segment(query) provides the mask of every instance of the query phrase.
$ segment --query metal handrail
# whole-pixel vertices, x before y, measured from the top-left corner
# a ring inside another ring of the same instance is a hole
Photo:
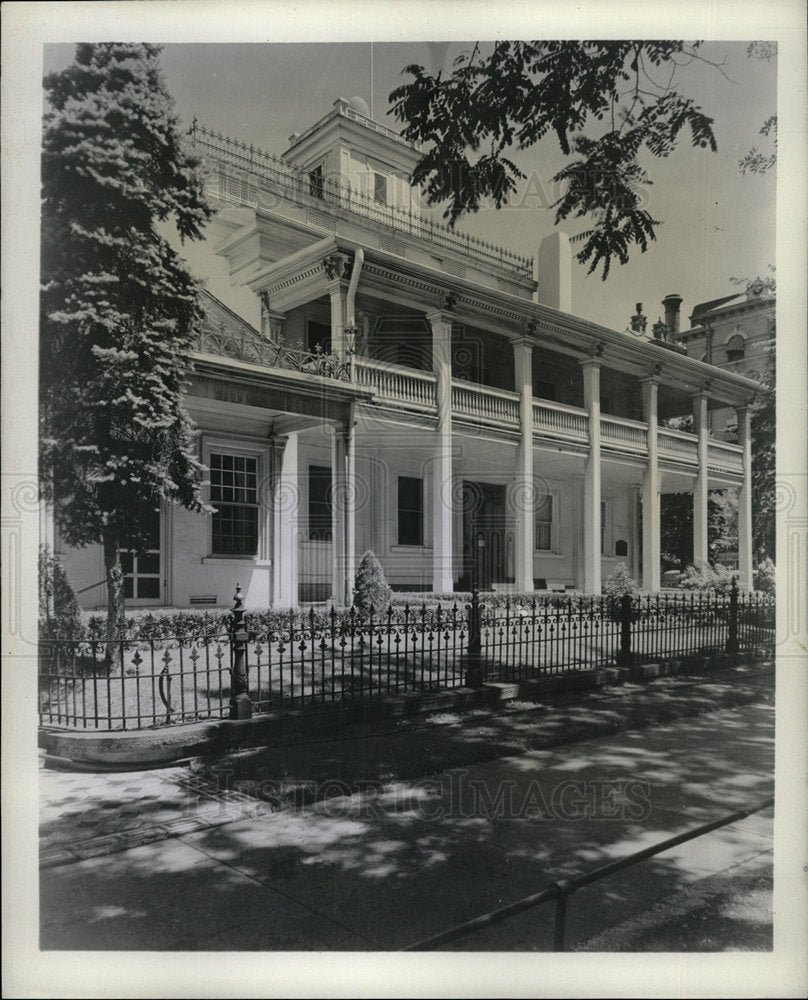
[[[557,881],[543,890],[426,939],[405,947],[404,951],[434,950],[484,928],[499,923],[516,914],[536,907],[550,900],[556,900],[556,909],[554,927],[554,951],[564,951],[567,902],[572,893],[587,885],[616,873],[674,847],[771,807],[775,799],[771,797],[755,806],[729,814],[721,819],[701,825],[693,830],[673,837],[581,875]]]

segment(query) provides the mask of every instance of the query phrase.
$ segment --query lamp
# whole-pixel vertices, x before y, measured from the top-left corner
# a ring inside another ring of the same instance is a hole
[[[358,329],[357,325],[346,325],[344,329],[343,333],[346,352],[348,356],[352,356],[356,353]]]

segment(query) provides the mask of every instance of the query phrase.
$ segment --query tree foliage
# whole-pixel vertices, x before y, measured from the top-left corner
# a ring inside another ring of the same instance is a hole
[[[210,211],[205,202],[196,160],[186,152],[159,69],[159,48],[148,44],[79,44],[74,62],[62,72],[48,75],[44,81],[49,105],[44,122],[42,169],[42,278],[40,331],[41,442],[40,458],[43,488],[65,540],[74,547],[101,541],[104,546],[111,628],[122,613],[122,578],[118,549],[142,544],[149,517],[162,501],[176,502],[190,509],[201,509],[201,467],[196,459],[193,428],[180,403],[191,370],[188,355],[201,315],[197,284],[178,255],[157,230],[158,223],[173,221],[182,240],[199,238]]]
[[[777,160],[777,134],[778,118],[776,114],[767,117],[758,133],[770,140],[770,146],[769,150],[760,150],[756,147],[752,147],[742,158],[738,164],[741,173],[766,174],[775,167]],[[758,58],[768,62],[777,55],[777,42],[756,41],[747,46],[747,55],[751,58]]]
[[[448,201],[444,216],[451,226],[465,212],[478,210],[483,200],[491,198],[498,209],[507,202],[524,175],[508,156],[510,149],[526,149],[547,136],[554,136],[565,156],[573,158],[552,180],[565,183],[565,192],[554,205],[556,224],[569,217],[591,217],[595,225],[575,238],[584,242],[577,259],[589,265],[589,274],[601,266],[604,280],[614,259],[626,264],[632,245],[645,251],[659,224],[644,207],[643,188],[652,183],[640,162],[642,154],[667,158],[686,129],[693,146],[717,150],[711,119],[693,101],[672,87],[677,66],[698,57],[697,46],[675,41],[501,41],[485,56],[479,44],[456,59],[452,73],[431,75],[420,65],[408,65],[404,71],[414,78],[391,93],[392,113],[404,125],[403,136],[428,147],[414,170],[412,184],[423,184],[430,204]]]
[[[38,576],[39,590],[39,640],[60,638],[75,639],[79,638],[81,630],[81,614],[77,599],[60,560],[53,555],[48,546],[42,545],[39,551]]]

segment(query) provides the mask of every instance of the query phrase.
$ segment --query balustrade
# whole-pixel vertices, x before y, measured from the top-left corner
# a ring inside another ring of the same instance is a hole
[[[303,351],[291,348],[282,341],[269,340],[245,324],[237,328],[231,328],[222,323],[217,325],[208,319],[203,324],[195,345],[196,350],[200,353],[229,358],[269,368],[278,368],[347,381],[351,378],[349,360],[334,353],[323,352],[319,350]]]
[[[452,405],[453,413],[464,416],[469,416],[500,424],[519,426],[519,396],[515,393],[489,387],[479,386],[453,380],[452,387]]]
[[[544,402],[533,401],[533,429],[543,435],[556,436],[584,441],[588,441],[588,416],[586,411],[578,408],[564,407]]]
[[[606,447],[610,446],[635,451],[645,454],[647,450],[647,424],[613,417],[601,417],[601,437],[602,445]]]
[[[658,446],[660,458],[668,458],[676,461],[694,465],[698,465],[698,446],[696,436],[681,432],[659,429],[658,434]]]
[[[379,362],[364,358],[354,358],[354,369],[357,385],[375,390],[379,396],[397,403],[418,408],[436,408],[436,379],[433,373],[423,372],[384,362]]]
[[[708,467],[712,470],[728,472],[739,474],[743,474],[743,456],[742,449],[738,446],[720,442],[711,442],[708,446]]]

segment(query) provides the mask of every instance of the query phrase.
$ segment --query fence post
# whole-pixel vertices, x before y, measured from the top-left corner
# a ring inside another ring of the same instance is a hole
[[[248,691],[248,683],[246,661],[248,634],[242,625],[243,611],[243,597],[240,585],[237,582],[234,597],[234,607],[232,611],[231,626],[231,683],[230,720],[251,718],[251,703]]]
[[[620,647],[617,659],[618,665],[623,666],[629,666],[632,662],[631,639],[632,609],[632,599],[630,594],[627,593],[622,595],[620,602]]]
[[[738,625],[739,609],[737,577],[733,576],[731,585],[729,609],[729,619],[728,636],[726,646],[726,653],[735,661],[737,658],[739,649],[738,636]]]
[[[465,686],[470,687],[481,687],[484,682],[484,673],[481,655],[481,638],[479,593],[475,585],[472,595],[471,603],[468,607],[468,637],[466,661]]]
[[[563,952],[565,948],[565,941],[567,904],[570,893],[570,879],[563,879],[553,884],[552,888],[556,890],[556,904],[554,924],[553,952]]]

